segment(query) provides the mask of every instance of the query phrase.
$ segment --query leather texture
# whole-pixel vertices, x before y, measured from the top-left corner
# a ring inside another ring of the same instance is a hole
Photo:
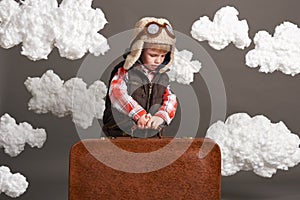
[[[211,140],[202,138],[192,139],[177,139],[169,138],[155,139],[118,138],[116,139],[95,139],[83,140],[73,145],[70,153],[69,186],[69,200],[128,199],[180,199],[217,200],[221,198],[221,154],[218,145]],[[155,170],[150,169],[159,161],[143,159],[134,163],[126,163],[131,160],[119,158],[115,151],[110,148],[110,144],[127,152],[141,153],[146,156],[151,152],[157,152],[172,143],[171,151],[163,151],[159,154],[162,161],[174,154],[181,151],[186,146],[188,147],[179,158],[162,168]],[[149,172],[138,173],[121,171],[111,167],[101,161],[104,157],[108,162],[113,161],[120,169],[125,165],[130,165],[149,168]]]

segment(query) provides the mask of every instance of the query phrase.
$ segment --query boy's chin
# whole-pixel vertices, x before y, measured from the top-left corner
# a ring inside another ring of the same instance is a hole
[[[153,71],[154,71],[159,67],[157,66],[147,66],[148,70]]]

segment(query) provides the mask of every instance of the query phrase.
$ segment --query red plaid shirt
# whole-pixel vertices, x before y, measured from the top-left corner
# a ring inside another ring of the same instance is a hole
[[[128,73],[122,66],[112,79],[111,84],[109,90],[109,95],[111,102],[112,106],[122,113],[127,115],[136,121],[142,116],[148,112],[140,105],[128,94],[127,89],[128,77]],[[174,118],[177,106],[176,95],[171,92],[169,84],[164,93],[162,98],[163,102],[161,106],[158,111],[153,115],[161,117],[167,124],[170,124],[171,120]],[[149,73],[147,70],[145,73]],[[146,74],[148,77],[150,75]]]

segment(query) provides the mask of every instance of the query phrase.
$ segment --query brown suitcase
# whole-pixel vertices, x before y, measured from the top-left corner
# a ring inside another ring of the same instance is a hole
[[[173,138],[153,139],[116,138],[118,139],[92,139],[80,141],[72,147],[70,155],[69,184],[69,200],[74,200],[127,199],[179,199],[216,200],[220,199],[221,185],[221,156],[219,147],[212,140],[206,139],[171,139]]]

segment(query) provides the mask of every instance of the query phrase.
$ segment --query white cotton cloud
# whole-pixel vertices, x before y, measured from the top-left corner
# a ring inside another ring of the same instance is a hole
[[[194,79],[194,73],[198,73],[201,68],[201,64],[200,62],[196,60],[192,60],[193,53],[189,51],[185,50],[179,51],[175,48],[174,57],[174,61],[172,67],[171,67],[169,72],[167,72],[170,79],[170,81],[177,81],[178,83],[185,84],[190,84]]]
[[[4,48],[9,48],[22,43],[22,49],[21,54],[26,56],[33,61],[47,58],[54,46],[58,48],[60,55],[69,59],[78,59],[84,56],[87,51],[97,56],[106,52],[109,48],[105,37],[98,33],[104,26],[107,22],[103,13],[99,8],[95,9],[91,9],[92,0],[65,0],[58,6],[57,0],[27,0],[21,1],[21,5],[13,0],[2,0],[0,3],[0,45]]]
[[[255,49],[249,51],[246,55],[246,65],[253,68],[260,66],[259,72],[270,73],[278,70],[286,74],[294,76],[300,72],[300,30],[297,25],[289,22],[284,22],[275,28],[275,32],[273,38],[269,33],[265,31],[260,31],[256,33],[254,39]]]
[[[300,162],[300,140],[298,135],[294,134],[287,128],[283,122],[273,123],[263,115],[258,115],[251,118],[247,113],[236,113],[227,118],[226,122],[218,121],[209,127],[206,137],[213,139],[220,147],[222,155],[222,175],[227,176],[232,175],[241,170],[251,170],[256,174],[263,177],[270,177],[276,173],[277,169],[288,170],[288,167],[293,167]]]
[[[8,154],[13,157],[16,156],[22,152],[26,143],[30,145],[32,147],[36,147],[41,148],[43,145],[46,139],[46,133],[44,129],[33,129],[31,125],[25,122],[21,123],[17,126],[15,119],[14,119],[8,114],[4,114],[0,119],[0,148],[2,147],[4,148],[4,152]]]
[[[233,7],[227,6],[217,11],[212,22],[207,16],[199,17],[201,18],[193,23],[191,33],[192,37],[200,41],[208,41],[209,45],[215,49],[220,50],[224,48],[232,42],[237,48],[242,49],[249,46],[251,42],[251,40],[248,35],[249,28],[246,20],[239,20],[237,16],[239,14],[238,10]]]
[[[93,118],[102,119],[105,106],[105,102],[103,99],[106,95],[107,88],[105,84],[98,80],[87,88],[87,84],[80,78],[72,78],[64,83],[59,76],[55,74],[52,70],[49,70],[43,74],[41,78],[37,77],[33,78],[28,77],[24,84],[33,97],[28,102],[29,110],[32,110],[37,113],[44,113],[51,112],[58,117],[62,117],[71,114],[73,118],[73,122],[83,128],[87,128],[92,125]]]
[[[19,173],[12,174],[9,168],[5,166],[0,166],[0,194],[3,193],[13,198],[19,197],[21,195],[25,192],[29,184],[28,183],[26,180],[26,177],[25,177]]]

